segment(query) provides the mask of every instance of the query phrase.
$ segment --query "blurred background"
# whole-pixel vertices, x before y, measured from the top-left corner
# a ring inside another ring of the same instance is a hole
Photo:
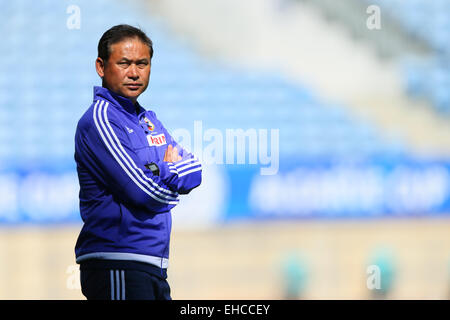
[[[77,121],[92,102],[93,85],[101,85],[94,68],[98,41],[105,30],[121,22],[141,27],[153,39],[155,51],[149,88],[140,98],[140,104],[152,110],[181,143],[203,154],[215,149],[215,161],[204,164],[203,183],[174,209],[169,276],[173,299],[450,299],[450,0],[243,0],[135,0],[131,1],[107,0],[16,0],[2,3],[0,57],[4,64],[0,76],[0,299],[83,299],[73,248],[82,224],[78,209],[78,183],[74,159],[74,135]],[[239,162],[226,138],[227,129],[259,134],[245,146],[246,162]],[[276,170],[273,175],[261,175],[261,169],[270,166],[261,154],[270,155]],[[251,150],[259,151],[258,162],[250,162]]]

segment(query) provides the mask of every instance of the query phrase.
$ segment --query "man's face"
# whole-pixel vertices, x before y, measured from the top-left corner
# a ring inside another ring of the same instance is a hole
[[[107,62],[98,57],[96,61],[96,69],[99,76],[103,78],[104,86],[116,93],[131,100],[135,103],[139,95],[146,90],[149,81],[151,66],[150,50],[147,45],[137,38],[128,38],[111,45],[111,53]]]

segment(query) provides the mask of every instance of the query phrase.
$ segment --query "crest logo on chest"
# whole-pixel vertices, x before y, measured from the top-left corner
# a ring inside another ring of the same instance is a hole
[[[146,117],[144,117],[144,122],[145,122],[147,126],[150,131],[153,131],[155,128],[154,124]]]

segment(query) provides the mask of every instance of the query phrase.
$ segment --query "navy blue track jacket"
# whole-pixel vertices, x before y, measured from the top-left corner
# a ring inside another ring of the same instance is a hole
[[[75,158],[80,187],[80,214],[84,223],[76,244],[75,250],[77,263],[93,258],[98,259],[140,261],[166,269],[168,265],[170,235],[171,231],[171,209],[179,202],[179,194],[187,194],[194,188],[200,185],[202,168],[198,159],[181,148],[173,139],[152,111],[147,111],[138,104],[134,105],[129,99],[122,97],[103,87],[94,87],[94,102],[78,122],[75,138]],[[172,163],[163,161],[165,151],[170,143],[178,148],[182,160]],[[151,163],[158,165],[159,173],[148,168]]]

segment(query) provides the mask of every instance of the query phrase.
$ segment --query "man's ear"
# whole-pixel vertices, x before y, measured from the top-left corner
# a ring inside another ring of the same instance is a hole
[[[104,77],[104,72],[105,64],[103,60],[99,56],[96,60],[96,70],[98,75],[102,78]]]

